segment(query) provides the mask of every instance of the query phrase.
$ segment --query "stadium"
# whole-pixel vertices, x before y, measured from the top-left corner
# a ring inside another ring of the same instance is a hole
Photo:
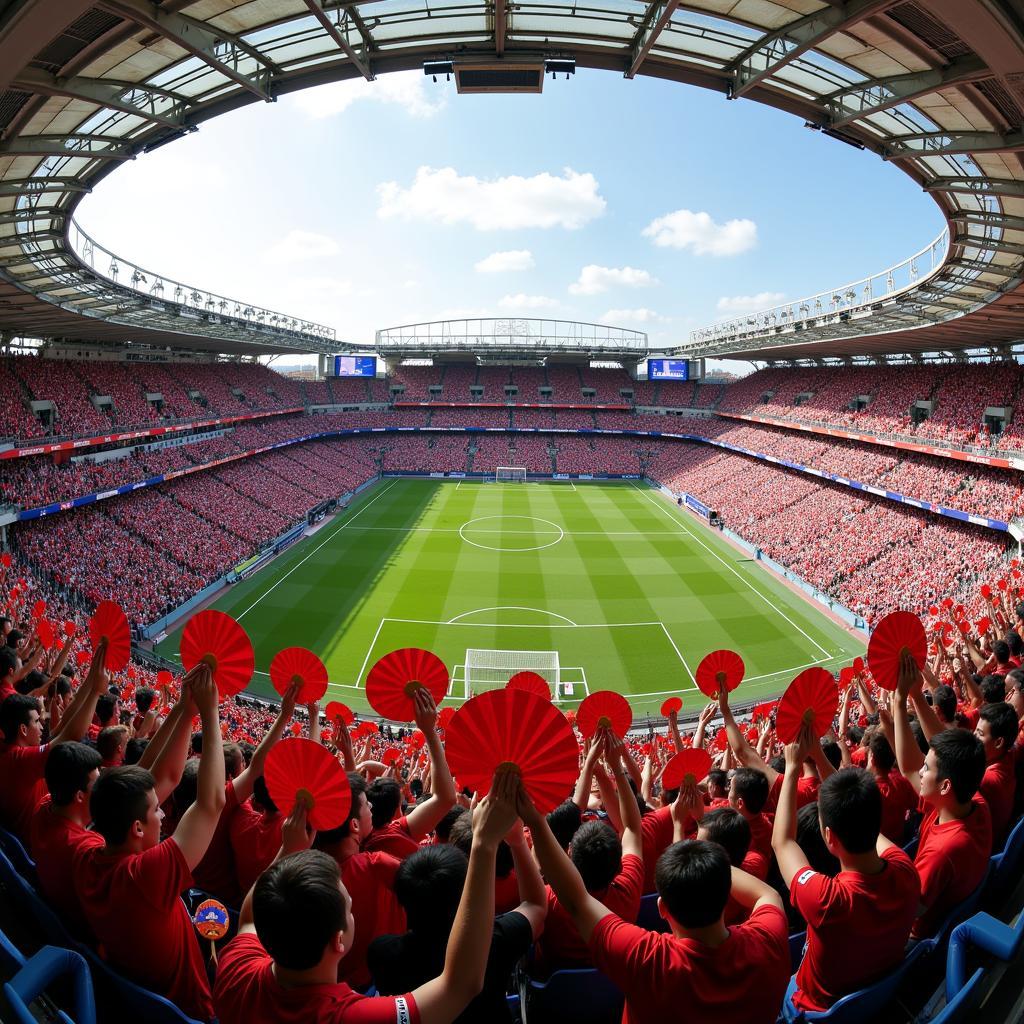
[[[658,1021],[1020,1021],[1024,1012],[1018,974],[1024,937],[1024,565],[1024,372],[1024,12],[1014,0],[620,0],[602,5],[402,0],[0,0],[0,961],[3,1020],[125,1021]],[[706,159],[706,194],[749,191],[784,210],[734,286],[721,259],[755,249],[757,225],[684,210],[650,219],[693,184],[672,134]],[[635,172],[627,202],[560,159],[603,119],[610,130],[583,147]],[[638,217],[659,271],[594,263],[625,220]],[[743,147],[713,115],[690,135],[676,106],[699,95],[766,127]],[[340,141],[321,120],[358,102],[399,105],[428,121],[449,102],[458,115],[409,128],[378,104]],[[594,305],[660,286],[710,318]],[[420,165],[410,186],[398,179],[418,145],[454,163],[471,151],[484,178]],[[861,265],[931,217],[941,230],[898,262]],[[892,194],[840,214],[837,196],[858,177]],[[480,260],[453,224],[515,246]],[[311,229],[317,213],[345,217],[350,249]],[[325,172],[295,138],[353,154]],[[716,184],[712,152],[736,145],[737,176]],[[611,106],[603,84],[621,75],[637,106]],[[586,264],[558,301],[550,297],[570,260]],[[354,267],[346,282],[317,271],[342,256]],[[757,293],[699,301],[717,283]],[[186,163],[198,132],[221,145]],[[295,156],[302,184],[283,181],[282,154]],[[457,282],[462,309],[437,287],[440,273]],[[914,192],[927,213],[901,214]]]

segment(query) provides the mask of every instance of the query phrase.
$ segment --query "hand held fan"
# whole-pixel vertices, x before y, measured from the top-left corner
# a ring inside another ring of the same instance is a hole
[[[301,686],[295,701],[299,704],[307,704],[319,700],[326,692],[328,681],[327,670],[318,656],[304,647],[290,647],[282,650],[275,655],[271,662],[269,672],[275,691],[283,698],[293,683],[298,682]]]
[[[698,667],[695,676],[696,683],[701,692],[712,699],[717,699],[724,688],[725,692],[732,692],[741,682],[745,672],[745,665],[739,655],[729,650],[720,650],[712,652],[703,658]]]
[[[222,701],[244,690],[251,680],[254,672],[255,660],[251,641],[240,625],[231,617],[220,611],[210,609],[198,613],[191,618],[183,630],[180,645],[181,662],[187,672],[201,662],[208,664]]]
[[[340,762],[321,744],[303,738],[278,741],[271,750],[266,759],[264,776],[268,791],[275,804],[284,812],[288,811],[300,800],[306,808],[310,825],[319,831],[332,829],[343,823],[351,805],[351,793],[347,776]]]
[[[377,661],[368,673],[365,684],[366,696],[371,706],[380,716],[394,721],[409,722],[415,718],[415,692],[422,687],[428,689],[437,705],[448,693],[449,673],[442,660],[429,651],[416,648],[403,648],[389,653]]]

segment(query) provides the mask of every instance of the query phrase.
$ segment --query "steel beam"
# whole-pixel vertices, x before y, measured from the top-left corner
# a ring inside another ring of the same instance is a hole
[[[507,28],[507,7],[506,0],[494,0],[494,27],[495,49],[497,55],[502,57],[505,47],[505,40]]]
[[[0,143],[0,156],[56,156],[74,158],[113,160],[125,160],[134,158],[132,139],[99,135],[71,135],[59,135],[15,136],[10,139]]]
[[[998,213],[987,213],[961,210],[948,215],[948,219],[953,222],[983,226],[1006,230],[1024,230],[1024,217]]]
[[[674,12],[678,6],[680,0],[652,0],[630,45],[630,66],[624,75],[628,79],[634,78],[660,34],[669,23]]]
[[[234,36],[205,23],[174,13],[168,13],[147,0],[100,0],[98,6],[107,11],[151,30],[194,56],[259,99],[270,102],[273,98],[270,89],[271,78],[278,68],[256,49]],[[241,70],[241,65],[248,59],[255,60],[260,69],[254,76]]]
[[[882,157],[888,161],[979,152],[1007,152],[1024,150],[1024,132],[1003,133],[978,131],[970,132],[942,131],[926,133],[914,133],[890,138],[882,143]]]
[[[983,177],[964,176],[966,177],[940,177],[932,179],[923,186],[924,191],[929,192],[944,191],[957,194],[990,195],[1013,197],[1024,197],[1024,180],[1008,179],[994,179]]]
[[[952,238],[950,244],[965,247],[977,249],[984,251],[1002,252],[1017,255],[1024,255],[1024,243],[1013,243],[1001,240],[987,239],[978,240],[967,236]]]
[[[63,218],[68,215],[65,209],[57,207],[34,207],[0,212],[0,225],[33,221],[43,219]]]
[[[346,24],[351,19],[348,11],[338,9],[342,19],[336,25],[323,9],[323,0],[305,0],[306,6],[335,43],[346,55],[367,81],[373,81],[374,77],[370,70],[368,61],[355,50],[348,41],[345,30]]]
[[[970,57],[957,60],[943,68],[866,82],[832,93],[824,98],[830,114],[830,127],[837,128],[943,89],[993,77],[993,73],[980,58]]]
[[[73,178],[59,177],[45,177],[41,176],[30,178],[0,180],[0,197],[27,194],[35,195],[47,193],[90,193],[92,188]]]
[[[801,55],[835,34],[895,4],[898,0],[849,0],[795,20],[780,29],[766,35],[744,50],[725,67],[733,76],[730,98],[741,97]]]

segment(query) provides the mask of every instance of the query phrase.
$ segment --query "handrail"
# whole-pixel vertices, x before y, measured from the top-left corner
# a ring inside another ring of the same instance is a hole
[[[789,301],[752,313],[690,331],[691,346],[708,346],[722,341],[777,331],[782,328],[795,329],[797,325],[842,316],[848,317],[862,311],[883,300],[890,300],[926,282],[943,267],[949,247],[949,230],[947,226],[931,243],[901,262],[870,276],[802,298]],[[923,277],[920,264],[926,256],[930,264]]]
[[[154,300],[190,308],[202,315],[244,321],[253,327],[306,335],[325,341],[337,340],[335,330],[324,325],[232,299],[208,290],[188,285],[147,269],[113,252],[87,234],[73,219],[67,235],[69,244],[76,257],[98,275],[119,287],[127,287]]]

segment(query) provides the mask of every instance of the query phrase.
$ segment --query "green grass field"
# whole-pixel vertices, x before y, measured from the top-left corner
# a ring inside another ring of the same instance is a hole
[[[331,681],[327,699],[341,699],[357,710],[367,710],[362,688],[367,671],[382,654],[404,646],[426,647],[439,655],[453,673],[452,699],[464,699],[466,650],[558,651],[563,679],[573,682],[573,695],[561,704],[571,708],[593,690],[612,688],[629,696],[637,716],[657,713],[666,695],[679,694],[690,709],[704,703],[692,675],[704,654],[726,646],[744,657],[747,673],[736,699],[760,698],[780,692],[800,669],[815,663],[834,670],[864,650],[864,643],[789,590],[720,537],[646,487],[631,483],[525,484],[388,479],[363,494],[351,507],[254,577],[228,590],[213,606],[237,617],[254,641],[257,673],[251,692],[273,694],[266,671],[275,652],[286,646],[307,646],[324,659]],[[163,640],[157,652],[176,660],[180,630]]]

